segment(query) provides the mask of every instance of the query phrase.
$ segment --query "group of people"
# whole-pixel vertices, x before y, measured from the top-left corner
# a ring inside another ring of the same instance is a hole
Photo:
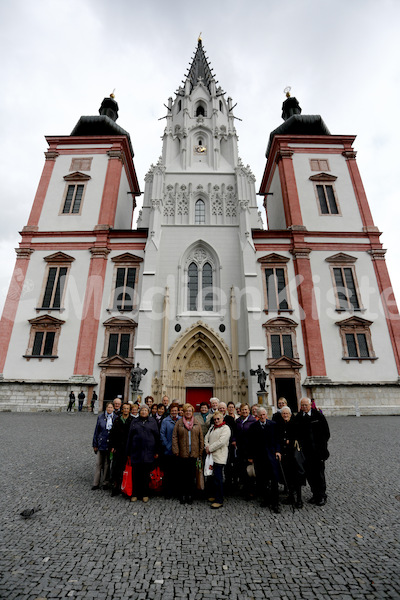
[[[71,412],[74,410],[76,399],[75,394],[72,389],[68,397],[68,403],[67,412]],[[82,388],[78,394],[78,412],[82,412],[84,401],[86,396]],[[91,411],[94,412],[95,403],[98,398],[96,393],[93,389],[91,401]]]
[[[150,497],[149,484],[156,465],[162,473],[162,492],[166,498],[177,497],[181,504],[192,504],[195,494],[208,497],[212,509],[223,508],[224,494],[240,493],[248,500],[260,496],[262,506],[269,506],[274,513],[280,513],[280,484],[286,494],[285,502],[299,509],[303,507],[302,488],[308,481],[312,494],[308,502],[322,507],[326,502],[325,462],[328,457],[329,426],[322,412],[313,406],[310,398],[301,398],[299,414],[293,415],[284,398],[278,399],[278,411],[269,420],[267,411],[263,406],[220,402],[217,398],[211,398],[210,403],[202,402],[196,415],[191,404],[170,403],[168,396],[164,396],[161,403],[155,403],[149,395],[142,404],[124,402],[119,398],[106,404],[105,411],[98,416],[93,438],[93,447],[97,457],[95,474],[92,489],[99,490],[101,480],[103,489],[110,489],[113,496],[120,494],[124,474],[128,460],[132,468],[132,494],[130,500],[148,502]]]

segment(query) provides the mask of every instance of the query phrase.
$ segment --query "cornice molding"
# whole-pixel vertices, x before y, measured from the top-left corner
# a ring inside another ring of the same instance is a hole
[[[29,261],[31,254],[36,250],[34,250],[30,248],[16,248],[15,251],[17,255],[17,259],[28,259]]]

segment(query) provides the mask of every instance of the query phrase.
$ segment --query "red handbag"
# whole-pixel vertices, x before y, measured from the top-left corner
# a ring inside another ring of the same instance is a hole
[[[162,488],[162,482],[164,474],[162,470],[161,470],[159,466],[156,466],[150,473],[150,477],[149,488],[154,491],[156,492],[160,492]]]
[[[121,487],[121,491],[125,494],[130,497],[132,496],[132,467],[129,456],[127,460],[127,461],[123,475]]]

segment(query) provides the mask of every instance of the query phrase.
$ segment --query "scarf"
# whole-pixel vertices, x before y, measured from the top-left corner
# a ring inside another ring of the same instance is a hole
[[[111,430],[113,423],[113,413],[110,414],[106,413],[105,412],[105,416],[107,420],[106,424],[106,428],[108,431]]]
[[[214,429],[220,428],[221,427],[225,425],[226,425],[225,421],[223,421],[218,425],[214,423]]]
[[[193,429],[194,423],[194,417],[192,416],[193,417],[189,420],[188,420],[184,417],[183,416],[183,421],[185,428],[189,431],[191,431]]]

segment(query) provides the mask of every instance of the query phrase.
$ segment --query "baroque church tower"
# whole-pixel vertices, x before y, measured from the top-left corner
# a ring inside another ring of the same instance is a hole
[[[274,410],[281,395],[296,412],[301,396],[313,397],[326,414],[400,414],[400,323],[378,230],[374,224],[356,161],[355,136],[331,134],[320,115],[303,115],[297,100],[289,95],[283,105],[283,123],[270,134],[259,195],[263,196],[268,226],[265,230],[257,207],[254,175],[239,157],[233,102],[217,83],[200,38],[182,86],[168,102],[161,157],[146,175],[142,208],[134,230],[136,199],[141,193],[135,170],[130,135],[117,124],[118,106],[113,96],[104,99],[98,115],[81,117],[69,136],[46,136],[45,164],[27,225],[22,230],[16,263],[0,326],[0,410],[36,410],[65,408],[69,392],[83,389],[89,402],[95,390],[101,404],[119,394],[131,400],[130,370],[138,363],[147,371],[141,381],[142,393],[160,400],[162,395],[195,405],[214,396],[226,402],[261,401]],[[266,390],[262,394],[254,370],[259,367],[267,374]]]

